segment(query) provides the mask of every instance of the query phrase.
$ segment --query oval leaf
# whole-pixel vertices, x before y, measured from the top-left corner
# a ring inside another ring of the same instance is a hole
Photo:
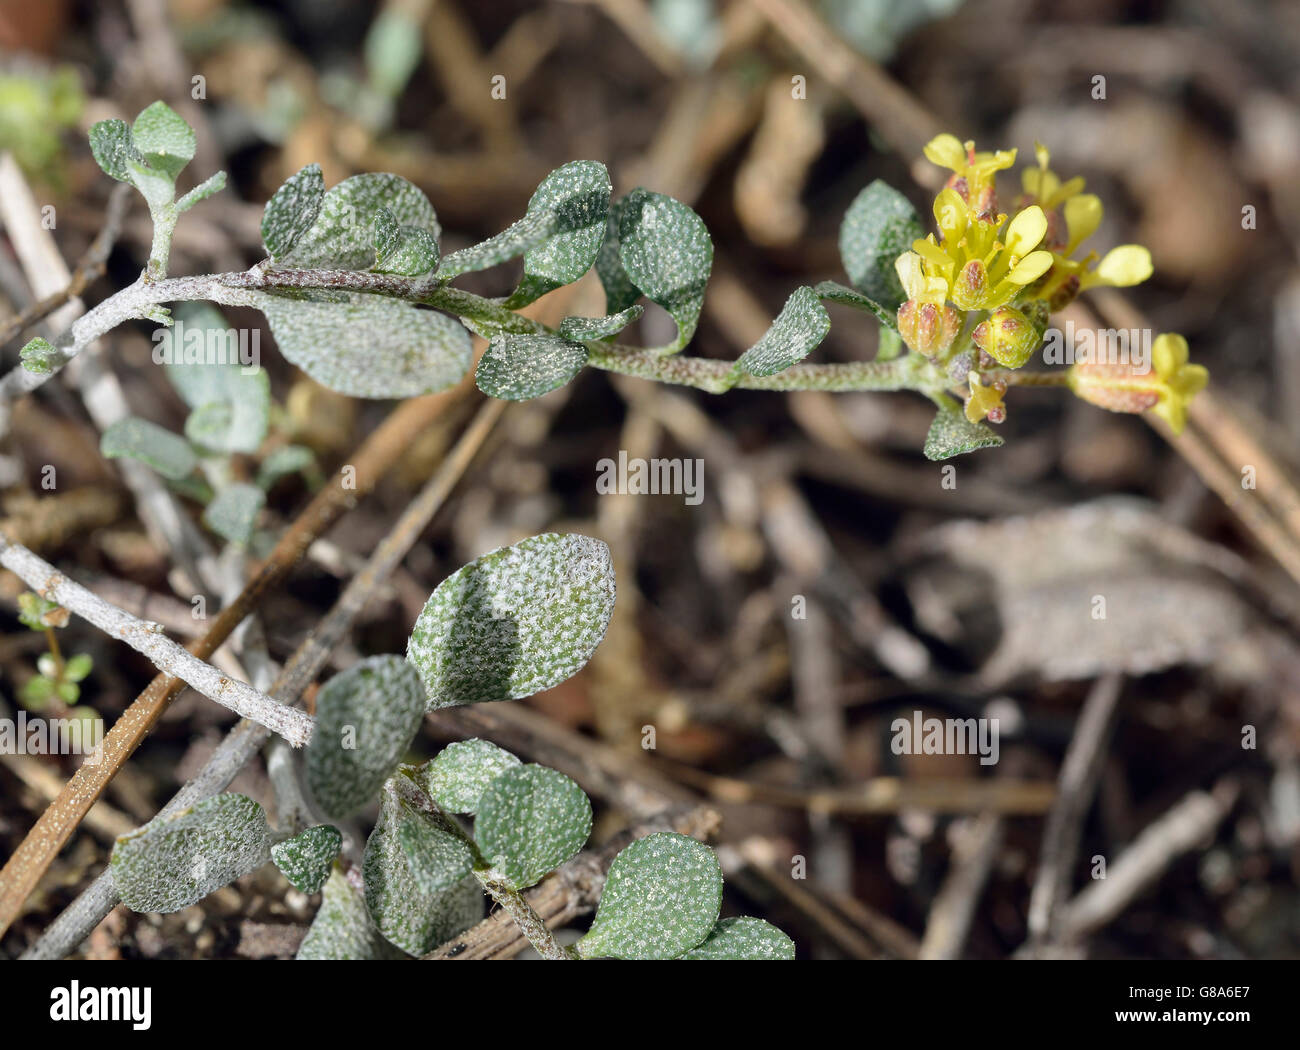
[[[322,824],[307,829],[295,836],[271,847],[271,856],[276,866],[291,884],[302,892],[310,894],[319,891],[328,878],[334,861],[342,848],[342,834],[335,826]]]
[[[929,460],[938,461],[987,447],[997,447],[1004,444],[1004,439],[984,423],[971,423],[966,417],[962,408],[945,396],[944,403],[939,409],[930,427],[924,447],[924,454]]]
[[[629,280],[645,295],[669,312],[678,326],[678,337],[663,352],[677,352],[689,342],[696,329],[712,264],[714,249],[707,227],[692,209],[672,197],[637,188],[621,202],[619,226],[620,258]]]
[[[306,783],[323,813],[340,820],[373,799],[414,739],[424,710],[424,697],[419,679],[409,664],[396,656],[388,655],[368,658],[330,679],[317,695],[316,729],[306,753]]]
[[[371,921],[362,898],[338,869],[333,869],[325,885],[321,905],[296,955],[299,960],[361,960],[406,958],[401,952],[383,939]]]
[[[110,858],[114,884],[124,903],[134,911],[168,913],[184,908],[264,864],[269,856],[270,834],[262,807],[244,795],[225,793],[201,801],[171,819],[155,821],[117,840]]]
[[[515,401],[527,400],[541,396],[568,383],[580,373],[588,360],[588,351],[583,345],[550,335],[508,335],[493,336],[477,367],[475,379],[479,389],[489,396]]]
[[[238,545],[246,545],[251,538],[257,517],[265,502],[265,492],[258,486],[243,482],[235,482],[222,489],[207,506],[202,516],[202,523],[219,536]]]
[[[591,833],[592,804],[577,783],[556,770],[531,763],[511,769],[494,779],[482,796],[475,824],[475,839],[486,861],[518,890],[532,886],[580,851]]]
[[[579,535],[544,534],[484,555],[451,575],[433,592],[416,622],[409,640],[407,656],[423,680],[430,709],[479,702],[521,698],[559,684],[583,667],[604,635],[615,603],[615,584],[609,548],[599,540]]]
[[[577,946],[580,955],[589,958],[606,956],[627,959],[672,959],[702,944],[713,929],[720,911],[723,881],[720,866],[712,850],[692,838],[672,833],[656,833],[637,840],[621,851],[612,863],[592,927]]]
[[[560,323],[559,332],[562,338],[579,342],[611,338],[639,318],[644,311],[644,307],[638,304],[611,315],[603,317],[567,317]]]
[[[686,960],[721,960],[788,961],[795,959],[795,946],[793,941],[779,929],[763,920],[751,917],[739,917],[720,920],[703,943],[678,958]]]
[[[319,164],[313,163],[304,167],[285,181],[268,202],[264,210],[261,228],[263,243],[269,255],[276,258],[286,255],[306,232],[312,228],[319,214],[325,194],[324,180]]]
[[[410,954],[424,954],[443,941],[466,929],[482,916],[484,896],[472,874],[447,888],[431,894],[422,889],[422,879],[413,872],[410,856],[402,843],[400,825],[409,809],[398,797],[395,790],[386,789],[378,822],[366,844],[362,866],[366,906],[377,929],[390,942]]]
[[[166,478],[179,481],[192,473],[197,465],[197,458],[191,446],[182,438],[150,421],[136,417],[128,417],[109,426],[101,436],[100,447],[101,453],[108,458],[128,457],[144,463]]]
[[[135,147],[154,171],[164,173],[172,182],[195,155],[197,143],[195,132],[181,116],[161,101],[156,101],[138,114],[131,128],[131,136]]]
[[[420,784],[432,800],[445,812],[471,814],[477,813],[484,792],[493,781],[505,772],[522,764],[517,757],[486,740],[475,738],[450,744],[420,770]]]
[[[348,296],[322,295],[310,299],[262,293],[255,296],[257,306],[265,313],[283,356],[323,385],[338,392],[363,398],[402,398],[441,391],[459,382],[469,368],[472,339],[462,323],[446,315],[375,295],[359,294]]]
[[[839,245],[842,263],[853,285],[887,311],[895,310],[906,298],[893,264],[899,255],[910,249],[912,242],[924,236],[924,230],[915,210],[907,198],[881,180],[876,180],[861,191],[847,210],[840,228]]]
[[[821,343],[829,331],[831,322],[815,291],[809,287],[801,287],[791,294],[778,316],[760,340],[743,354],[737,363],[737,368],[757,377],[773,375],[802,360]]]

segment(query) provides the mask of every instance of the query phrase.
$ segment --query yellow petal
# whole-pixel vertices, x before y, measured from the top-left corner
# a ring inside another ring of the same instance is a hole
[[[1149,252],[1145,247],[1138,245],[1123,245],[1112,250],[1103,258],[1096,271],[1096,275],[1102,283],[1119,287],[1125,287],[1135,285],[1149,278],[1154,270]]]
[[[1007,250],[1014,256],[1018,258],[1028,255],[1042,240],[1047,230],[1047,220],[1041,208],[1035,205],[1023,210],[1013,218],[1007,230],[1005,241]]]
[[[1063,210],[1068,232],[1068,245],[1067,254],[1072,253],[1075,248],[1095,231],[1099,225],[1103,214],[1103,210],[1100,198],[1092,194],[1080,194],[1066,200]]]
[[[933,163],[957,172],[963,171],[966,166],[966,152],[962,144],[954,135],[944,133],[937,136],[924,147],[924,155]]]
[[[895,269],[908,298],[913,300],[922,297],[924,290],[924,279],[921,257],[913,252],[906,252],[899,255],[895,262]]]
[[[1165,333],[1156,338],[1152,347],[1152,362],[1156,372],[1162,379],[1169,380],[1187,363],[1189,354],[1188,343],[1184,337],[1175,333]]]
[[[1174,384],[1185,400],[1189,401],[1207,385],[1209,376],[1208,369],[1198,364],[1187,364],[1180,369]]]
[[[946,274],[950,272],[955,261],[930,239],[919,239],[914,241],[912,247],[914,252],[941,272]]]
[[[1055,203],[1059,203],[1068,199],[1081,192],[1086,184],[1085,179],[1081,176],[1077,176],[1060,185],[1053,195],[1056,199]]]
[[[1041,250],[1032,252],[1013,268],[1007,276],[1007,280],[1019,285],[1026,285],[1038,279],[1051,267],[1053,260],[1052,253]]]
[[[1040,142],[1035,141],[1035,154],[1038,165],[1042,169],[1048,169],[1050,161],[1050,154],[1048,148]]]
[[[937,223],[944,236],[945,241],[954,242],[958,240],[966,227],[969,208],[954,189],[946,188],[936,196],[933,205],[933,212]]]
[[[1165,396],[1150,410],[1155,414],[1164,419],[1175,435],[1180,435],[1185,428],[1187,417],[1187,405],[1184,399],[1176,397]]]

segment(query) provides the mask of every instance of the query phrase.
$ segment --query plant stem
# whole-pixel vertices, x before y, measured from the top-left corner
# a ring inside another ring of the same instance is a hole
[[[553,932],[520,891],[511,886],[494,869],[480,870],[476,869],[474,873],[480,884],[493,899],[511,918],[531,944],[544,959],[555,961],[573,961],[579,959],[575,951],[557,943]]]

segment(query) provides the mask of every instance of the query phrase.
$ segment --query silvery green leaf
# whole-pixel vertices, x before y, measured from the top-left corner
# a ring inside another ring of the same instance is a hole
[[[881,180],[875,180],[860,192],[847,211],[840,228],[839,243],[842,264],[853,285],[886,311],[896,310],[905,298],[894,264],[899,255],[910,249],[913,242],[924,236],[924,230],[913,206],[903,195]]]
[[[380,208],[372,224],[372,243],[376,256],[377,263],[382,262],[385,257],[395,249],[400,237],[400,225],[389,209],[385,208]]]
[[[603,340],[616,335],[640,317],[644,311],[644,307],[638,304],[611,315],[603,317],[568,317],[562,320],[559,327],[559,334],[565,339],[577,342]]]
[[[818,296],[825,300],[852,307],[870,313],[892,332],[897,333],[897,309],[888,309],[859,292],[833,281],[823,281],[816,285],[814,290]]]
[[[187,441],[151,421],[136,417],[129,417],[109,426],[101,436],[100,451],[105,457],[114,458],[124,456],[141,461],[168,479],[179,480],[192,473],[197,465],[197,457]]]
[[[795,959],[795,946],[793,941],[779,929],[763,920],[751,917],[720,919],[703,943],[678,958],[685,960],[789,961]]]
[[[265,503],[265,492],[257,486],[243,482],[234,482],[221,489],[207,506],[202,515],[202,523],[213,532],[230,542],[241,546],[246,545],[251,537],[258,515]]]
[[[642,294],[628,275],[622,261],[619,229],[623,214],[626,209],[628,198],[624,197],[613,202],[610,207],[605,236],[598,254],[595,267],[606,296],[606,313],[616,315],[633,305]]]
[[[318,693],[316,709],[316,729],[306,753],[306,779],[309,790],[324,813],[334,819],[343,819],[371,800],[403,756],[417,732],[425,708],[421,683],[410,665],[395,655],[369,657],[330,679]]]
[[[1004,440],[985,423],[971,423],[966,417],[962,407],[946,396],[930,427],[924,447],[924,455],[931,460],[938,461],[987,447],[997,447],[1004,444]]]
[[[400,94],[419,63],[423,50],[423,20],[399,5],[385,5],[377,14],[365,36],[363,52],[367,74],[372,85],[386,96],[395,97]]]
[[[411,183],[395,174],[369,173],[350,177],[325,192],[316,221],[293,243],[291,248],[276,257],[278,265],[330,269],[364,270],[373,266],[376,258],[372,242],[372,226],[381,209],[389,209],[399,226],[413,226],[425,230],[437,242],[441,232],[434,210],[424,193]]]
[[[483,894],[472,874],[438,892],[428,893],[421,888],[422,880],[414,874],[410,857],[401,840],[400,825],[405,805],[392,790],[385,789],[379,819],[366,844],[362,866],[366,906],[377,929],[391,943],[411,954],[420,955],[472,925],[483,913]]]
[[[286,445],[275,449],[269,453],[259,466],[256,477],[256,485],[268,491],[279,479],[293,473],[311,471],[316,465],[315,455],[309,447],[298,445]]]
[[[486,740],[476,738],[450,743],[420,770],[419,783],[433,801],[445,812],[471,814],[477,813],[483,793],[498,776],[522,763],[517,757]]]
[[[130,129],[124,120],[110,119],[97,122],[89,130],[89,140],[93,157],[104,172],[117,181],[130,182],[130,172],[127,166],[127,159],[133,156],[142,160],[132,141]]]
[[[637,840],[621,851],[611,865],[592,927],[576,947],[582,958],[609,957],[638,960],[675,958],[703,943],[717,921],[721,904],[723,879],[720,866],[712,850],[692,838],[672,833],[656,833]]]
[[[138,114],[131,128],[131,136],[135,147],[142,155],[150,168],[164,175],[173,182],[195,154],[197,143],[195,132],[181,116],[161,101],[156,101]]]
[[[760,340],[743,354],[737,362],[737,368],[756,376],[767,376],[775,374],[802,360],[823,341],[830,328],[830,319],[814,290],[805,286],[795,290],[787,300],[780,313]]]
[[[670,197],[638,188],[621,201],[619,230],[620,258],[630,280],[642,293],[669,312],[678,326],[678,337],[663,351],[675,353],[687,345],[696,329],[713,260],[713,243],[701,218],[688,206]]]
[[[422,678],[431,709],[471,703],[524,697],[559,684],[584,666],[605,633],[615,602],[615,584],[609,548],[601,541],[581,535],[542,534],[482,556],[451,575],[435,589],[416,622],[409,640],[407,656]]]
[[[411,876],[421,893],[431,897],[451,888],[472,871],[474,859],[469,846],[461,837],[439,824],[435,817],[399,803],[393,815],[399,844],[404,853]]]
[[[263,243],[269,255],[277,259],[287,254],[301,237],[316,223],[325,194],[324,181],[319,164],[312,163],[288,178],[272,197],[265,207],[261,225]]]
[[[269,831],[262,807],[244,795],[225,793],[203,800],[170,819],[158,819],[117,840],[112,852],[110,865],[115,887],[128,907],[135,911],[169,913],[186,907],[264,864],[269,857]]]
[[[383,939],[371,921],[360,893],[352,887],[341,871],[333,869],[325,885],[321,905],[296,956],[300,960],[360,960],[405,958],[404,954]]]
[[[283,356],[323,385],[349,396],[371,398],[402,398],[441,391],[459,382],[469,368],[472,340],[464,326],[452,317],[373,294],[339,295],[321,293],[309,298],[259,293],[255,304],[265,313]]]
[[[326,882],[334,861],[342,848],[342,835],[334,825],[321,824],[311,827],[294,836],[271,847],[271,856],[276,866],[291,884],[301,892],[310,894],[319,891]]]
[[[539,397],[568,383],[578,375],[587,362],[588,352],[585,346],[555,336],[539,334],[493,336],[477,367],[475,377],[478,388],[487,395],[507,400],[520,401]]]
[[[524,254],[547,240],[556,230],[554,214],[545,210],[529,213],[500,233],[484,241],[452,253],[443,260],[437,275],[441,280],[449,280],[463,273],[484,270]]]
[[[530,215],[539,213],[549,216],[550,234],[545,241],[528,249],[524,256],[524,275],[517,289],[504,303],[513,310],[528,304],[550,291],[579,279],[594,263],[604,236],[611,192],[609,175],[604,165],[594,161],[572,161],[551,172],[542,182],[531,198],[527,210]]]
[[[396,235],[391,242],[386,242],[384,252],[376,245],[377,259],[374,268],[375,272],[388,273],[403,276],[416,276],[431,272],[439,265],[439,244],[428,231],[414,226],[398,227]]]
[[[175,208],[178,213],[185,212],[195,205],[219,192],[226,187],[227,177],[225,171],[218,171],[185,194],[176,203]]]
[[[581,850],[591,832],[592,810],[588,797],[574,781],[556,770],[534,764],[513,767],[493,780],[481,797],[473,834],[482,854],[494,870],[516,889],[531,887]]]
[[[34,337],[20,349],[20,362],[23,368],[35,374],[46,375],[51,374],[56,366],[62,359],[62,355],[50,342],[40,337]]]

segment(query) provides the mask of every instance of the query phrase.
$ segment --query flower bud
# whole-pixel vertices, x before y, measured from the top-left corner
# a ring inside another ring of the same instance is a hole
[[[974,259],[966,263],[958,275],[952,286],[952,299],[962,310],[972,310],[981,309],[988,291],[988,274],[984,265],[980,260]]]
[[[898,314],[899,333],[909,348],[924,355],[932,357],[948,349],[961,327],[961,316],[955,308],[947,304],[940,306],[933,303],[908,300],[899,307]]]
[[[1069,374],[1069,384],[1075,395],[1086,401],[1113,412],[1140,413],[1153,407],[1160,401],[1159,378],[1153,371],[1140,372],[1131,363],[1096,361],[1075,363]]]
[[[972,336],[975,343],[998,363],[1009,368],[1020,368],[1029,358],[1039,343],[1040,333],[1027,317],[1020,311],[1011,307],[1003,307],[994,311],[974,329]]]

